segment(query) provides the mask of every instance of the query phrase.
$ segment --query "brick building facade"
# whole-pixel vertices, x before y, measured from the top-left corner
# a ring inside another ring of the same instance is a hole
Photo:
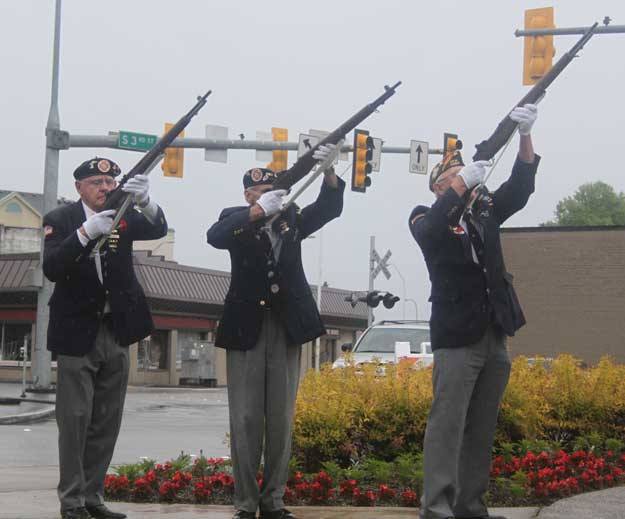
[[[561,353],[571,353],[589,364],[596,363],[603,355],[609,355],[619,362],[625,363],[625,227],[536,227],[503,229],[502,240],[507,268],[514,276],[514,283],[528,322],[508,343],[512,355],[542,356],[553,357]]]

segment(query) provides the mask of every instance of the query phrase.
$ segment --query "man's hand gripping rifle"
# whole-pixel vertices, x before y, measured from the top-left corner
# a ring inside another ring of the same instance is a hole
[[[103,210],[116,209],[116,213],[111,230],[116,229],[120,221],[128,209],[132,207],[133,199],[131,194],[125,193],[122,189],[128,180],[137,175],[148,175],[163,157],[165,150],[178,136],[186,127],[192,119],[206,103],[211,91],[209,90],[205,95],[198,96],[196,104],[172,126],[136,164],[128,173],[123,176],[116,188],[109,193]],[[102,281],[102,276],[100,256],[100,250],[108,238],[110,233],[101,236],[94,245],[90,254],[95,258],[96,266],[100,280]]]

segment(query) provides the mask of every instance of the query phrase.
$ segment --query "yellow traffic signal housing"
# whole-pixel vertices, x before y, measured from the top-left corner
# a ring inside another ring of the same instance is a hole
[[[272,161],[266,167],[275,172],[280,172],[286,170],[288,166],[288,150],[272,150]],[[288,129],[284,128],[278,128],[274,127],[271,129],[272,133],[272,141],[284,142],[288,141]]]
[[[372,170],[372,166],[371,161],[373,157],[373,140],[369,135],[368,131],[356,129],[354,133],[352,176],[352,183],[351,190],[358,192],[365,192],[367,187],[371,186],[371,180],[369,176]]]
[[[183,178],[184,154],[184,148],[175,148],[171,147],[165,149],[165,155],[161,167],[165,177],[170,177]],[[173,125],[172,123],[165,123],[165,133],[170,130]],[[184,131],[179,134],[179,137],[184,137]]]
[[[553,42],[553,35],[545,35],[541,36],[524,36],[524,54],[523,85],[533,85],[539,80],[551,69],[555,50]],[[544,29],[550,29],[555,28],[554,19],[554,10],[552,6],[547,8],[531,9],[525,11],[525,24],[524,26],[526,30]]]
[[[462,141],[458,139],[458,134],[444,133],[444,144],[443,148],[444,152],[444,157],[446,157],[451,153],[457,150],[462,150]]]

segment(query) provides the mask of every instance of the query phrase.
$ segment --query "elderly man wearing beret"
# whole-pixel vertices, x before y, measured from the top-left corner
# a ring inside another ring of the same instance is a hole
[[[512,335],[526,322],[511,283],[512,277],[505,269],[500,240],[500,226],[512,215],[524,207],[534,190],[535,178],[540,157],[534,153],[530,133],[537,114],[536,105],[527,105],[514,109],[508,116],[518,124],[520,139],[519,152],[510,177],[492,194],[481,187],[488,162],[480,161],[464,165],[459,151],[453,150],[432,171],[430,187],[437,199],[432,207],[416,206],[409,218],[410,230],[422,250],[431,280],[431,340],[434,356],[433,389],[434,396],[424,440],[424,488],[420,511],[420,519],[485,519],[489,517],[484,498],[489,480],[491,453],[499,405],[511,371],[505,337]]]
[[[236,509],[235,519],[253,519],[259,507],[261,519],[291,519],[295,516],[284,508],[283,496],[288,474],[294,404],[299,381],[301,345],[322,335],[325,331],[302,266],[301,241],[341,214],[345,183],[336,176],[333,169],[326,170],[320,193],[315,201],[300,211],[294,204],[282,212],[282,200],[287,191],[272,189],[277,174],[266,168],[255,168],[246,172],[243,177],[244,195],[247,205],[224,209],[216,223],[207,231],[207,241],[213,247],[229,250],[232,266],[232,276],[216,338],[216,346],[227,349],[227,370],[231,452],[235,485],[234,505]],[[320,146],[313,158],[322,161],[337,150],[334,145]],[[256,479],[264,444],[264,473],[260,489]],[[273,222],[267,218],[279,215]]]
[[[167,235],[167,225],[163,212],[149,196],[148,177],[138,174],[124,185],[123,191],[134,196],[135,208],[127,211],[116,230],[111,232],[115,210],[103,210],[109,192],[115,188],[120,167],[111,160],[97,157],[81,164],[74,172],[75,184],[80,200],[70,205],[57,208],[44,216],[43,222],[45,239],[43,269],[47,278],[56,284],[49,303],[50,309],[47,343],[48,349],[57,354],[57,383],[56,416],[59,432],[59,452],[60,478],[58,490],[62,519],[125,518],[124,514],[112,512],[103,503],[104,479],[111,460],[121,422],[128,377],[128,346],[149,335],[153,329],[153,323],[143,291],[134,274],[132,258],[132,241],[157,239]],[[90,251],[101,235],[110,235],[102,251],[102,282],[98,276]]]

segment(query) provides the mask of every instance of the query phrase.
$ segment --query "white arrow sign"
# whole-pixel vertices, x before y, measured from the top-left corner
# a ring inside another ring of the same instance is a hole
[[[429,146],[428,142],[411,140],[410,145],[410,155],[409,172],[423,175],[427,175],[428,169],[428,154]]]
[[[297,156],[299,158],[315,146],[316,146],[321,139],[320,137],[309,134],[300,134],[299,137]]]

